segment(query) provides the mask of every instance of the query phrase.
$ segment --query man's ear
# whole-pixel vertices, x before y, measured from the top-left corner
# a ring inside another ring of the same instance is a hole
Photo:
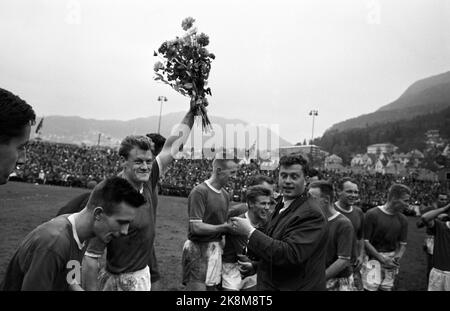
[[[310,177],[308,175],[304,175],[305,183],[307,186],[310,182]]]
[[[120,166],[123,168],[125,165],[127,161],[127,160],[124,156],[120,156]]]
[[[102,207],[99,206],[94,209],[94,216],[95,220],[100,220],[102,216],[104,213],[104,211]]]
[[[247,203],[248,210],[252,210],[253,208],[253,207],[252,203],[248,202]]]
[[[222,168],[218,167],[216,169],[216,174],[218,175],[222,172]]]

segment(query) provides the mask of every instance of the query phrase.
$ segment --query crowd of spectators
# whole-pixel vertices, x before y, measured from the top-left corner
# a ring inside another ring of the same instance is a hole
[[[359,206],[365,211],[375,206],[378,206],[385,203],[388,189],[393,183],[400,183],[410,187],[412,191],[411,202],[411,206],[429,205],[435,200],[439,192],[442,191],[442,185],[438,182],[419,180],[413,177],[401,177],[388,174],[384,175],[380,173],[372,175],[367,174],[367,175],[347,173],[345,174],[333,172],[321,171],[319,173],[320,179],[327,179],[332,181],[336,188],[338,181],[344,177],[351,177],[358,185],[360,196]]]
[[[53,143],[40,141],[31,141],[27,147],[27,164],[16,171],[12,179],[33,183],[75,187],[88,187],[89,183],[93,181],[97,183],[105,178],[114,176],[118,169],[119,165],[119,157],[118,152],[110,148],[101,147],[81,146],[70,144]]]
[[[90,187],[107,177],[114,176],[120,169],[120,159],[117,150],[105,147],[84,146],[36,141],[30,141],[27,152],[28,160],[26,165],[15,172],[12,179],[28,182],[73,187]],[[412,188],[412,200],[415,205],[427,204],[435,199],[440,189],[440,184],[434,182],[417,180],[412,177],[398,177],[391,175],[366,175],[316,170],[312,170],[309,176],[329,180],[335,183],[343,177],[351,177],[357,182],[360,192],[360,206],[365,210],[384,203],[387,190],[393,182],[400,182]],[[212,168],[212,160],[206,160],[176,159],[165,173],[160,182],[160,194],[187,197],[193,187],[209,178]],[[234,201],[245,201],[245,192],[249,179],[256,175],[262,174],[277,180],[278,170],[269,171],[261,170],[256,162],[252,161],[248,164],[240,164],[236,179],[231,181],[227,188]]]

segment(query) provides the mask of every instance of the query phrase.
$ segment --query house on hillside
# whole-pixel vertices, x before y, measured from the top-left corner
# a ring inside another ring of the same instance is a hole
[[[384,174],[392,174],[397,175],[406,176],[408,175],[406,167],[407,162],[405,163],[403,162],[401,157],[397,156],[397,157],[392,156],[392,157],[388,159],[388,163],[386,165],[384,169]]]
[[[391,160],[397,163],[400,163],[406,166],[410,161],[411,156],[409,154],[405,153],[398,153],[400,154],[395,153],[391,156]]]
[[[352,159],[350,164],[352,168],[353,167],[368,168],[373,167],[376,162],[377,158],[376,155],[372,154],[356,154]]]
[[[389,161],[386,157],[382,157],[380,156],[376,162],[375,165],[374,170],[376,173],[380,173],[385,174],[386,172],[386,167],[389,162]]]
[[[331,155],[325,158],[324,165],[325,169],[330,170],[335,170],[340,171],[344,168],[343,165],[343,159],[338,156],[334,154]]]
[[[440,134],[439,130],[431,129],[433,130],[428,130],[425,134],[427,147],[428,151],[430,149],[444,147],[445,143]]]
[[[409,161],[409,166],[418,168],[425,157],[423,153],[420,151],[416,149],[414,149],[409,152],[406,154],[410,156]]]
[[[399,148],[394,145],[389,143],[383,143],[379,144],[374,144],[367,147],[367,153],[370,154],[380,154],[384,153],[388,154],[392,154]]]
[[[342,158],[334,154],[331,155],[325,158],[325,165],[336,164],[343,164],[343,162]]]

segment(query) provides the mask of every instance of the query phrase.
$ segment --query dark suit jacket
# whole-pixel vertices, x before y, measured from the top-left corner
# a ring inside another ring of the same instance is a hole
[[[297,290],[326,290],[325,269],[327,238],[327,220],[317,201],[305,194],[294,200],[291,204],[283,213],[279,213],[282,204],[278,203],[266,229],[266,234],[259,231],[254,231],[249,240],[248,249],[260,258],[258,266],[258,290]]]

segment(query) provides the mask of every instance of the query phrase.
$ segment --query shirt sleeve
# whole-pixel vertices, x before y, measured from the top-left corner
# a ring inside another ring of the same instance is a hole
[[[90,238],[89,243],[87,249],[85,253],[85,256],[93,258],[101,258],[106,248],[106,244],[98,238],[96,237],[95,237],[91,239]]]
[[[408,223],[406,219],[407,218],[402,215],[401,216],[401,223],[402,227],[401,228],[400,243],[407,243],[408,225]]]
[[[365,223],[364,214],[361,209],[358,209],[359,212],[358,212],[360,220],[360,226],[355,234],[356,234],[356,239],[358,240],[362,240],[364,235],[364,225]]]
[[[160,177],[161,172],[163,171],[162,168],[161,160],[160,160],[159,156],[157,156],[155,161],[153,161],[151,169],[150,178],[150,182],[152,190],[156,187]]]
[[[151,278],[151,282],[153,283],[159,280],[160,280],[160,275],[158,267],[158,264],[156,256],[155,248],[153,246],[152,249],[149,265]]]
[[[374,215],[370,211],[368,212],[367,212],[364,218],[364,234],[363,236],[364,240],[370,240],[371,237],[374,229],[375,219]]]
[[[64,273],[65,269],[64,264],[59,255],[48,249],[42,249],[34,252],[30,265],[24,276],[21,290],[26,291],[50,291],[55,290],[54,286],[61,273]]]
[[[436,234],[437,229],[436,228],[438,225],[439,220],[435,219],[431,221],[427,224],[427,234],[429,234],[435,236]]]
[[[189,220],[203,220],[203,217],[205,212],[206,206],[206,196],[202,191],[197,188],[196,187],[190,194],[188,198],[188,202]]]
[[[354,231],[353,226],[350,222],[343,222],[340,226],[338,231],[337,246],[337,254],[338,258],[345,259],[351,259],[351,256],[353,248],[352,249],[353,245]]]

